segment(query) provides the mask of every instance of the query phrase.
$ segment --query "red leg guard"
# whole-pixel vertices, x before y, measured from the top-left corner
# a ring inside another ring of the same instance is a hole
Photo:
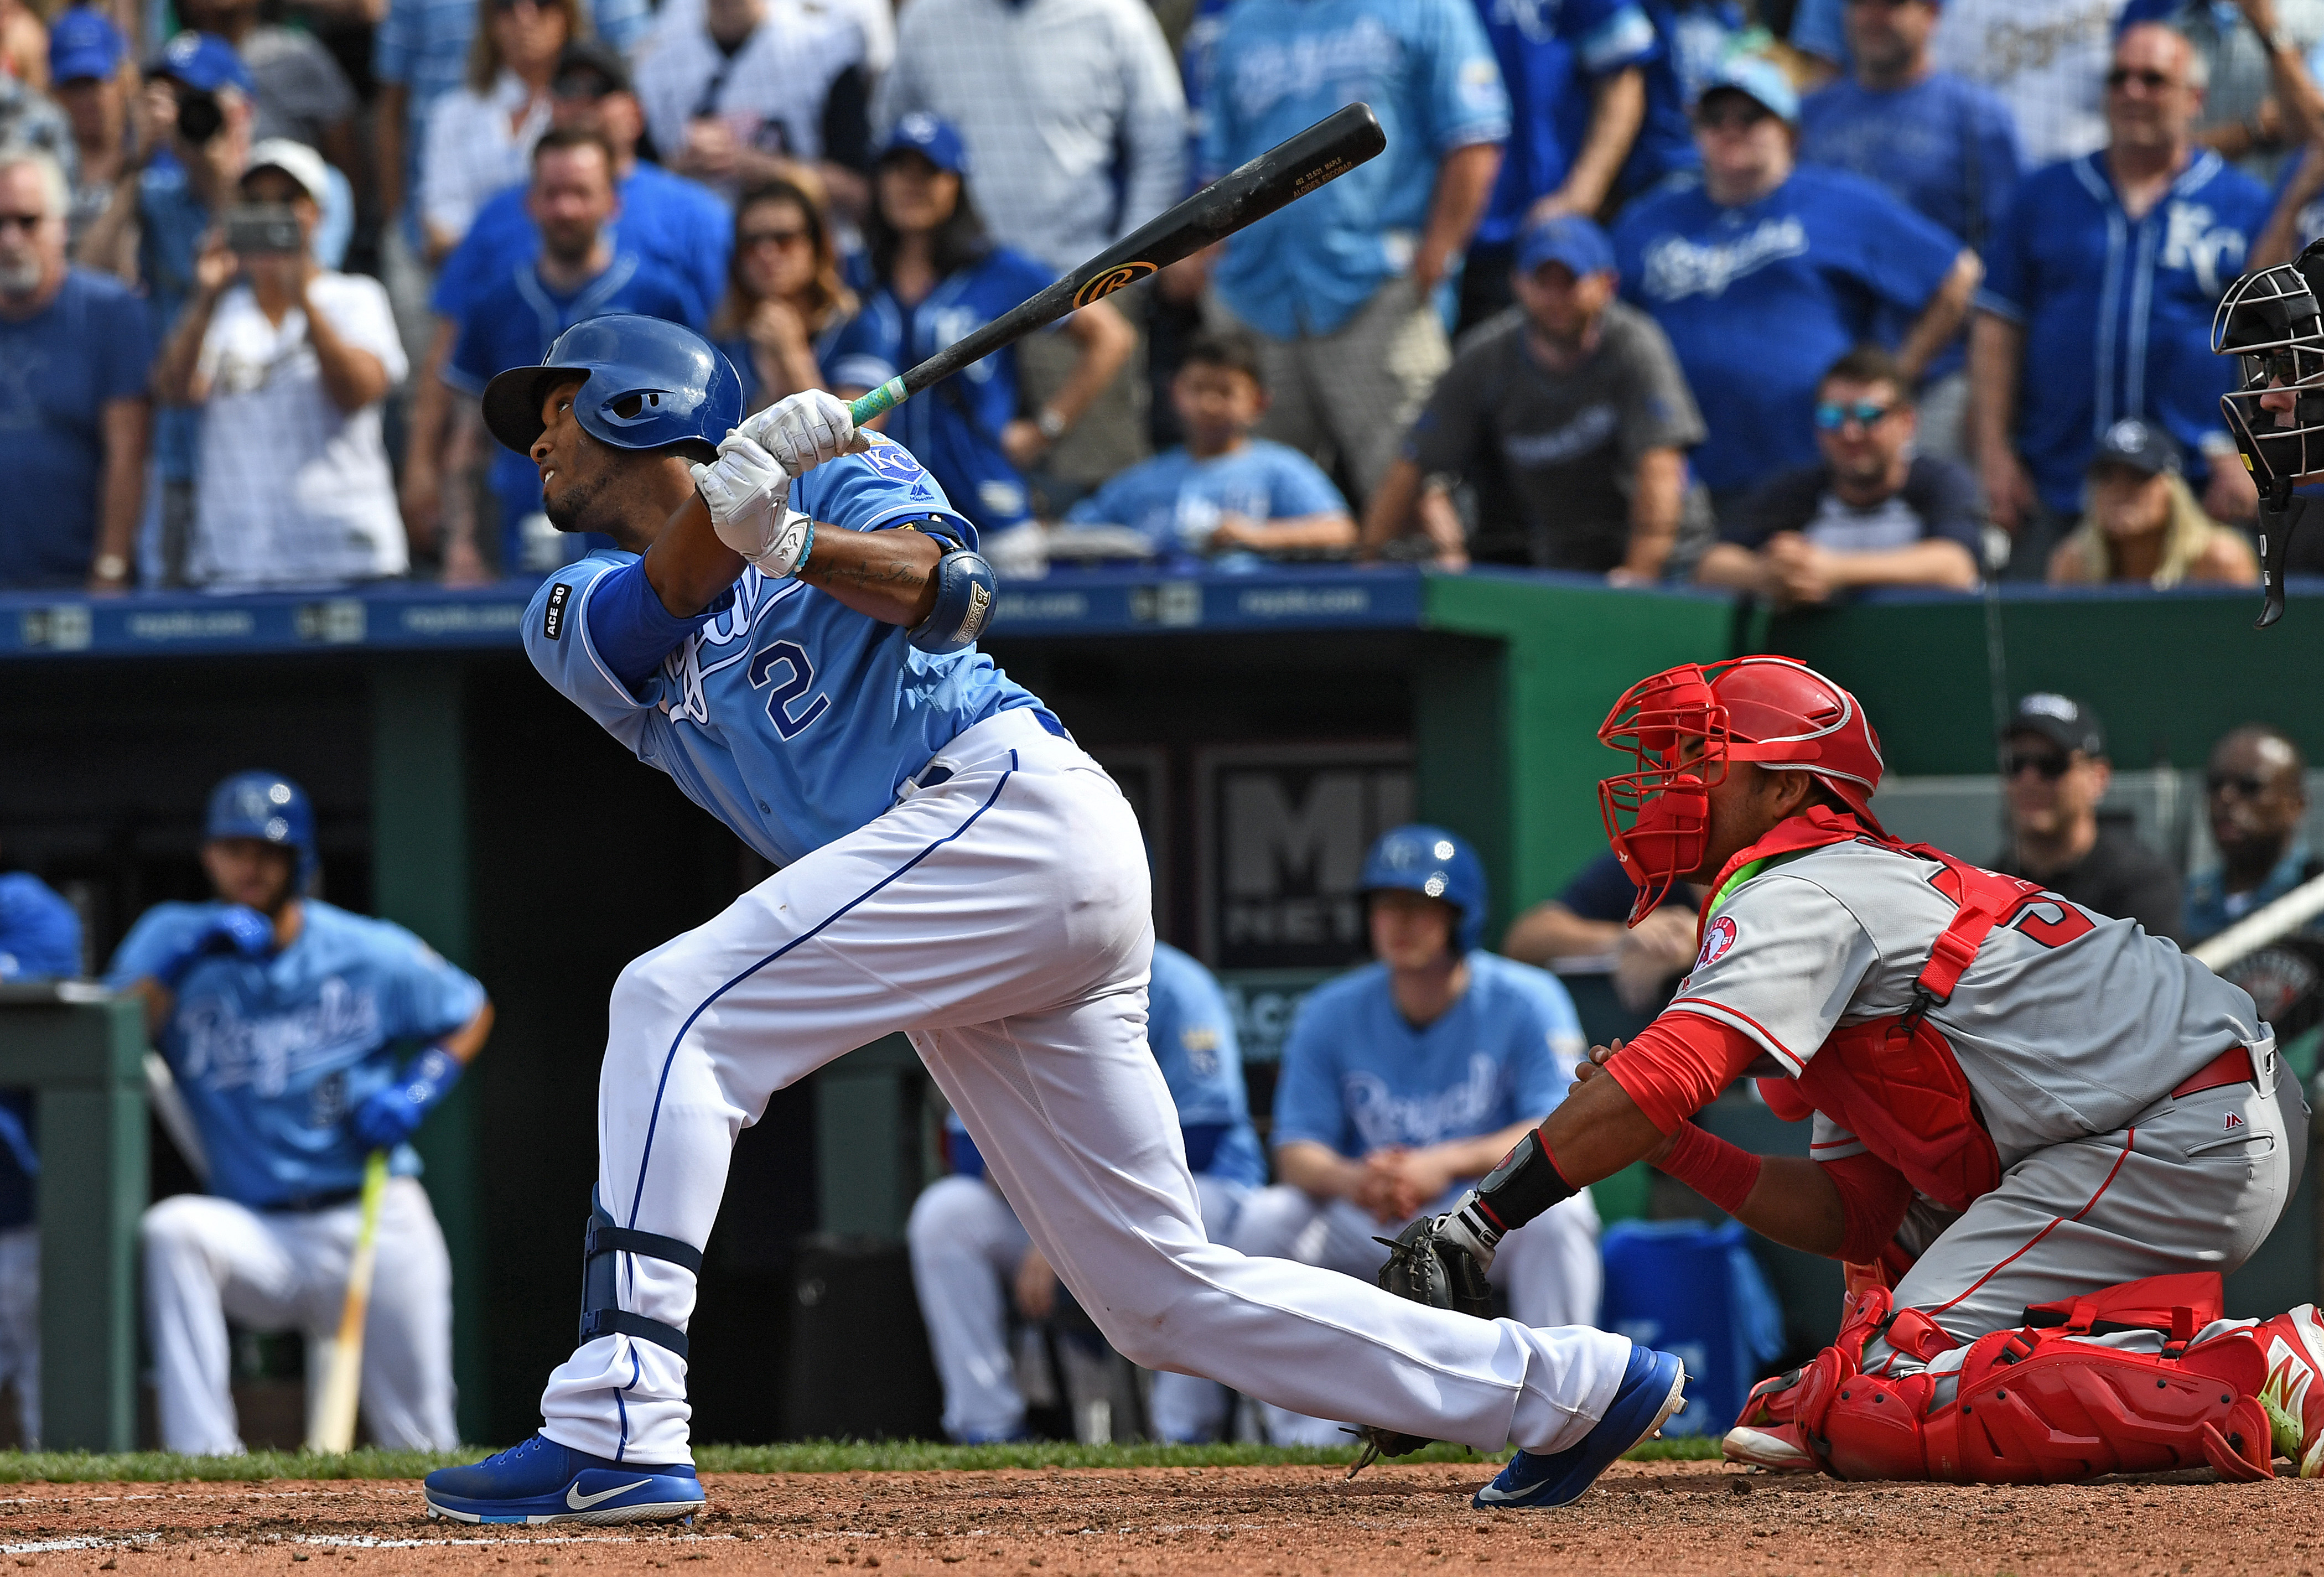
[[[1900,1379],[1862,1372],[1862,1351],[1874,1336],[1923,1362],[1957,1344],[1922,1311],[1891,1311],[1887,1291],[1875,1288],[1849,1300],[1839,1341],[1802,1369],[1757,1388],[1727,1443],[1729,1458],[1765,1465],[1821,1469],[1841,1478],[2030,1482],[2209,1466],[2234,1480],[2271,1474],[2271,1425],[2283,1423],[2261,1402],[2263,1386],[2274,1383],[2261,1342],[2240,1332],[2189,1348],[2188,1338],[2218,1313],[2216,1277],[2153,1279],[2028,1311],[2037,1325],[1981,1337],[1964,1358],[1953,1401],[1930,1411],[1937,1379],[1923,1373]],[[2282,1355],[2286,1399],[2300,1374],[2316,1375],[2319,1437],[2324,1437],[2324,1320],[2298,1325],[2298,1312],[2279,1321],[2301,1339],[2298,1354]],[[2156,1329],[2168,1342],[2161,1356],[2125,1352],[2085,1340],[2094,1330]]]

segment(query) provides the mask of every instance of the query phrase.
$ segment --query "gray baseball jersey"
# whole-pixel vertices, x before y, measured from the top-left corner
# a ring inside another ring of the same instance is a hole
[[[1993,928],[1947,1002],[1927,1016],[1950,1047],[2005,1169],[2036,1149],[2114,1130],[2234,1045],[2257,1045],[2264,1033],[2251,997],[2129,920],[2109,919],[2044,893]],[[1680,986],[1669,1010],[1701,1014],[1749,1034],[1784,1074],[1797,1074],[1835,1029],[1904,1012],[1914,1004],[1914,984],[1957,908],[1938,886],[1941,864],[1863,843],[1843,843],[1780,858],[1735,888],[1709,917],[1698,964]],[[1817,1159],[1838,1159],[1862,1148],[1839,1125],[1819,1117],[1813,1137]]]

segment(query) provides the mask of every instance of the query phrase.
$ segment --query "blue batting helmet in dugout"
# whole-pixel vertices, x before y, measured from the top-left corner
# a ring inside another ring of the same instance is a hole
[[[308,890],[318,862],[314,818],[310,801],[300,785],[278,773],[252,770],[226,778],[213,789],[208,804],[204,836],[210,839],[254,838],[293,850],[299,859],[294,886],[300,893]]]
[[[1387,889],[1414,890],[1452,905],[1460,916],[1453,944],[1463,954],[1481,945],[1489,905],[1488,887],[1481,862],[1467,842],[1446,829],[1416,823],[1393,829],[1379,837],[1367,856],[1357,885],[1363,895]]]
[[[743,419],[745,403],[739,374],[723,354],[690,328],[662,319],[622,312],[586,319],[567,329],[551,344],[540,364],[503,370],[488,383],[482,403],[485,423],[502,445],[521,454],[528,453],[542,430],[541,402],[553,383],[577,376],[585,380],[574,401],[576,419],[587,434],[614,447],[642,451],[685,445],[693,459],[706,463],[714,458],[717,444]]]

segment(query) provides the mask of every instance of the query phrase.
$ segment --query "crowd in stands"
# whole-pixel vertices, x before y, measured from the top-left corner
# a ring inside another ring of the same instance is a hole
[[[586,548],[547,522],[531,466],[491,441],[475,407],[483,383],[591,315],[641,311],[702,329],[738,367],[754,409],[808,387],[865,391],[998,316],[1210,180],[1352,99],[1374,106],[1386,152],[1287,210],[979,363],[886,419],[971,519],[1005,576],[1103,560],[1230,567],[1323,559],[1534,566],[1633,585],[1696,581],[1794,606],[1887,585],[1967,590],[1993,575],[2061,584],[2251,582],[2256,497],[2216,408],[2234,370],[2208,350],[2215,304],[2241,271],[2289,257],[2324,226],[2324,8],[2302,0],[0,0],[0,586],[240,590],[421,576],[459,585],[543,572]]]

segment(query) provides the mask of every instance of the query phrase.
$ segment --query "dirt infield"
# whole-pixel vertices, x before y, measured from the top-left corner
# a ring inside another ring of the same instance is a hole
[[[155,1576],[183,1562],[213,1577],[309,1563],[313,1577],[415,1577],[568,1567],[624,1572],[678,1568],[681,1577],[881,1568],[886,1573],[1038,1572],[1039,1577],[1129,1577],[1129,1573],[1356,1573],[1463,1569],[1669,1573],[1847,1572],[2311,1573],[2311,1552],[2324,1545],[2324,1481],[2222,1486],[2201,1476],[2040,1489],[1856,1485],[1745,1475],[1711,1462],[1619,1463],[1585,1500],[1560,1512],[1479,1514],[1466,1499],[1489,1466],[1382,1466],[1346,1482],[1336,1469],[1262,1468],[709,1476],[711,1511],[691,1529],[485,1530],[424,1520],[415,1483],[379,1481],[21,1486],[0,1503],[0,1559],[10,1577],[104,1572]]]

